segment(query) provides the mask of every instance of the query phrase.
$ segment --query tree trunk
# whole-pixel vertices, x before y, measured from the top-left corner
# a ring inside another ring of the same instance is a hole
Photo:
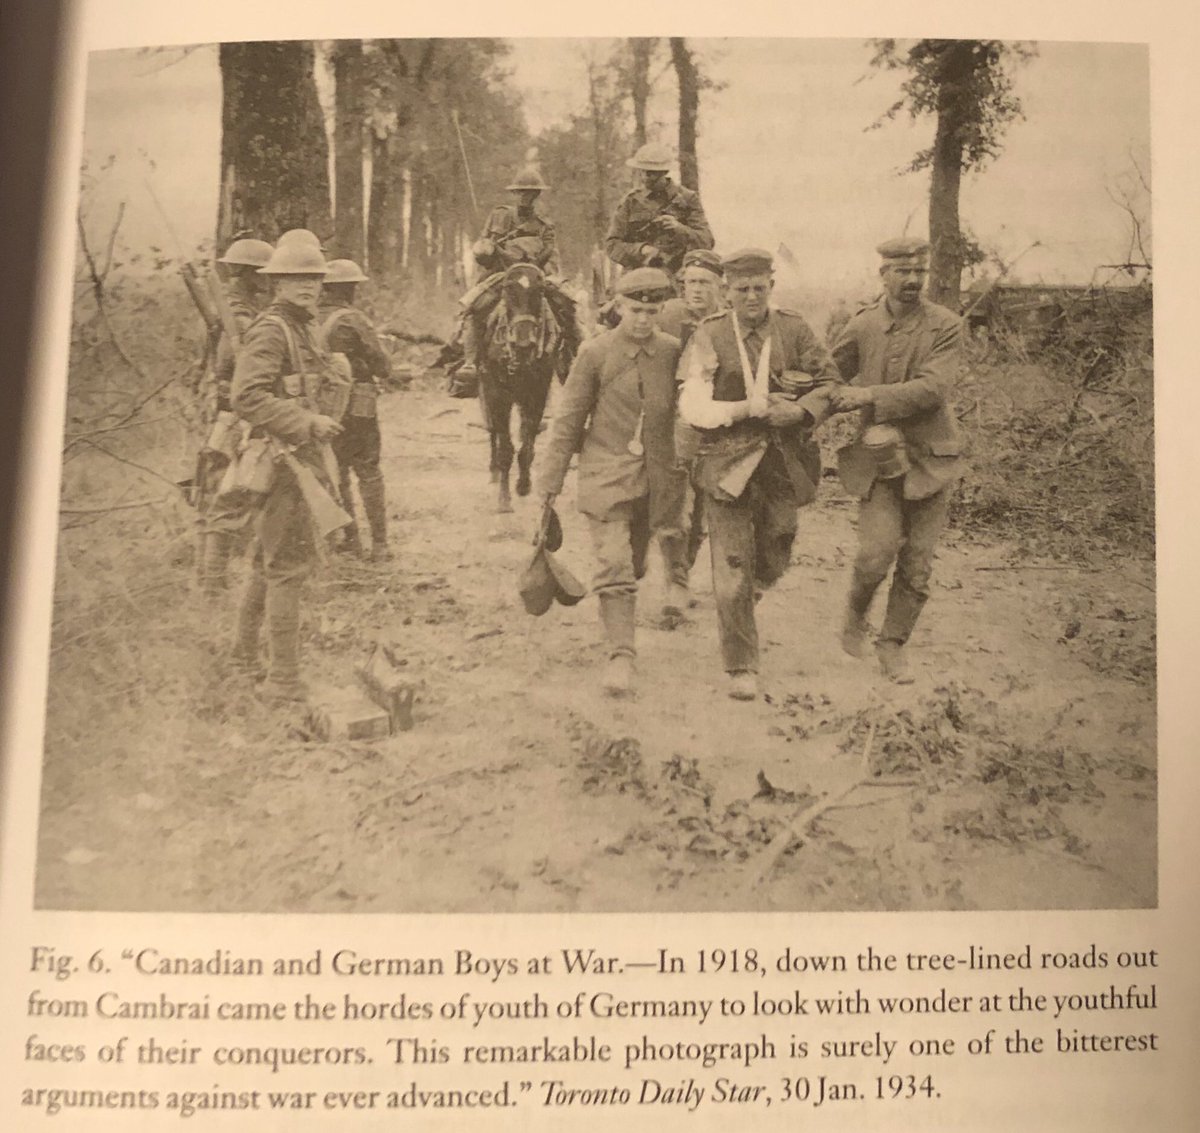
[[[370,272],[377,277],[394,274],[400,270],[402,259],[404,192],[402,163],[399,159],[400,141],[394,133],[384,137],[372,136],[372,162],[367,257]]]
[[[592,122],[592,146],[594,198],[593,215],[593,234],[596,244],[602,244],[606,233],[609,220],[607,196],[605,189],[607,178],[605,141],[607,129],[599,84],[599,78],[595,64],[588,63],[588,76],[589,102]]]
[[[679,137],[678,152],[681,184],[690,189],[699,191],[699,179],[696,149],[699,102],[699,74],[692,54],[687,47],[685,38],[672,37],[670,41],[672,57],[678,80],[679,106]]]
[[[631,53],[630,92],[633,106],[635,127],[634,134],[635,146],[640,147],[646,143],[647,137],[646,113],[650,90],[649,72],[653,50],[657,41],[652,38],[630,38],[629,43]]]
[[[337,255],[362,263],[364,247],[363,204],[363,171],[364,159],[363,48],[360,40],[347,40],[336,43],[333,54],[335,89],[335,241]]]
[[[245,231],[257,238],[273,241],[288,228],[307,227],[326,239],[330,234],[330,189],[328,173],[328,142],[315,86],[313,45],[308,41],[221,44],[218,52],[222,82],[222,123],[220,191],[216,232],[218,248],[226,247],[236,233]]]
[[[960,300],[963,247],[960,225],[959,204],[964,149],[960,95],[975,56],[970,41],[959,41],[947,46],[938,87],[936,132],[933,145],[929,207],[930,263],[929,298],[957,312]]]

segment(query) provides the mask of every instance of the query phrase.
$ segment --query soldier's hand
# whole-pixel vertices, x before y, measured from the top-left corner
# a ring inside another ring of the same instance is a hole
[[[778,393],[771,393],[768,398],[768,407],[766,415],[767,422],[773,427],[780,428],[803,424],[812,425],[812,416],[807,410],[800,407],[797,402],[787,395]]]
[[[832,411],[836,413],[850,412],[871,404],[873,400],[871,392],[867,389],[849,386],[840,386],[831,393],[830,403]]]
[[[640,250],[645,266],[655,266],[662,263],[662,255],[658,248],[653,245],[647,243],[642,245]]]
[[[331,417],[316,414],[311,425],[311,436],[315,441],[324,442],[332,439],[343,432],[343,426]]]
[[[769,410],[769,401],[767,397],[759,397],[755,396],[747,399],[747,415],[752,418],[764,418],[768,416]]]

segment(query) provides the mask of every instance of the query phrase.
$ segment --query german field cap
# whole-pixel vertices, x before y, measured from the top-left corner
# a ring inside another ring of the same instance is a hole
[[[672,152],[664,143],[650,142],[640,147],[633,157],[626,161],[626,165],[635,169],[665,172],[671,170],[672,160]]]
[[[662,302],[671,297],[674,293],[670,280],[666,273],[659,268],[646,267],[635,269],[621,276],[616,285],[616,294],[644,303],[653,303]]]
[[[323,281],[327,284],[367,282],[367,278],[357,263],[349,259],[342,258],[328,261],[328,273]]]
[[[550,608],[558,591],[558,583],[550,565],[550,557],[544,546],[539,544],[519,578],[518,589],[524,607],[529,614],[539,616],[543,614]]]
[[[887,240],[877,246],[876,251],[884,260],[901,260],[922,259],[927,256],[930,248],[929,242],[923,239],[914,237],[899,237]]]
[[[241,238],[232,242],[218,262],[233,265],[255,266],[260,268],[268,262],[272,254],[273,250],[270,244],[261,240],[250,238]]]
[[[569,607],[577,604],[587,595],[587,589],[574,575],[568,568],[558,561],[554,555],[547,551],[545,556],[555,583],[554,600],[563,605]]]
[[[684,255],[681,270],[694,266],[702,268],[717,275],[723,275],[723,269],[721,258],[713,251],[706,249],[691,249]]]
[[[760,248],[744,248],[727,255],[723,261],[725,272],[731,274],[761,274],[773,271],[773,256],[767,251]]]

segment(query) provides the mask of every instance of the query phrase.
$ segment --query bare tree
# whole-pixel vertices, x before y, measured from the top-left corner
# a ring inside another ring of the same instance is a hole
[[[693,190],[699,190],[699,170],[696,150],[699,109],[699,93],[703,83],[693,54],[684,38],[672,37],[670,41],[672,60],[677,75],[679,99],[678,153],[681,185]]]
[[[360,40],[344,40],[336,43],[333,50],[333,66],[335,82],[335,239],[337,253],[362,263],[364,248],[363,199],[364,148],[363,48]]]

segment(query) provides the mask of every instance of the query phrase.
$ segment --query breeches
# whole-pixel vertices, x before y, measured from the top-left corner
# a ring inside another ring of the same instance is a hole
[[[381,436],[377,417],[358,417],[348,416],[343,419],[343,432],[332,441],[331,445],[338,464],[343,484],[348,486],[350,469],[354,471],[360,481],[376,479],[380,477]]]
[[[281,469],[256,518],[257,545],[254,557],[254,570],[263,574],[269,586],[303,581],[312,571],[316,558],[313,528],[308,511],[295,478],[287,470]]]

